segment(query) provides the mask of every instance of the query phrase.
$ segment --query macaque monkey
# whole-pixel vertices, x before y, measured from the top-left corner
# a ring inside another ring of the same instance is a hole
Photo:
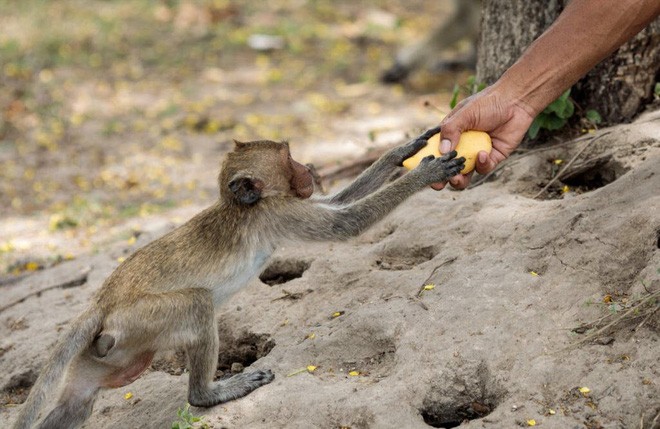
[[[461,67],[467,67],[474,68],[476,61],[476,46],[480,30],[481,10],[481,0],[453,0],[454,6],[451,14],[444,19],[441,18],[440,24],[433,28],[425,39],[411,45],[402,47],[396,54],[393,65],[382,74],[381,79],[383,83],[395,83],[404,81],[409,74],[425,66],[431,66],[435,71],[455,69]],[[470,50],[464,57],[449,61],[438,60],[439,54],[444,50],[455,45],[463,39],[468,39],[472,45]]]
[[[438,127],[385,154],[345,189],[333,196],[312,199],[313,180],[308,168],[291,159],[288,144],[269,141],[237,142],[234,151],[228,154],[219,176],[220,195],[218,201],[178,228],[138,250],[117,268],[104,283],[85,312],[75,320],[56,346],[20,412],[14,429],[29,429],[35,422],[46,396],[52,394],[62,374],[66,373],[63,390],[55,407],[37,426],[41,429],[66,429],[78,427],[91,413],[95,397],[100,389],[126,386],[136,380],[149,365],[157,351],[184,347],[188,357],[189,382],[188,401],[192,406],[209,407],[244,396],[275,378],[270,370],[244,372],[219,381],[213,380],[218,360],[219,342],[214,310],[258,274],[280,242],[287,239],[316,241],[343,240],[356,236],[384,217],[408,197],[432,183],[442,182],[459,173],[465,161],[453,152],[440,158],[427,157],[415,169],[379,190],[401,163],[422,148],[428,138],[439,131]]]

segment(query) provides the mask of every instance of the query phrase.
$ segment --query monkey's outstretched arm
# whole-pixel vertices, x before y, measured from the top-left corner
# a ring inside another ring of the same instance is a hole
[[[382,186],[392,175],[396,168],[401,166],[404,160],[415,154],[427,144],[427,140],[432,136],[440,132],[440,127],[436,127],[427,131],[404,145],[396,147],[386,153],[382,156],[366,170],[357,177],[351,184],[341,191],[334,195],[328,197],[316,199],[316,201],[329,204],[346,204],[359,200],[372,193]]]
[[[292,238],[315,241],[334,241],[347,239],[358,235],[383,218],[407,198],[432,183],[444,181],[459,173],[464,164],[465,158],[455,158],[456,152],[454,151],[440,158],[426,157],[417,168],[387,186],[368,196],[345,206],[340,206],[304,201],[296,201],[292,204],[280,205],[279,211],[274,207],[268,211],[271,223],[281,235]],[[290,226],[296,224],[296,229]]]

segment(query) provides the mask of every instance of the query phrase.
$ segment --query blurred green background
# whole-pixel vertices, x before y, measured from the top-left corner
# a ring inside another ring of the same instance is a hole
[[[14,274],[48,263],[42,260],[65,259],[93,248],[101,232],[135,217],[146,217],[184,206],[196,207],[209,204],[216,194],[215,179],[222,154],[231,147],[230,140],[285,139],[291,141],[294,157],[323,166],[404,138],[406,133],[431,125],[447,107],[453,84],[466,75],[421,73],[404,85],[384,86],[377,81],[383,70],[390,66],[397,48],[421,38],[448,13],[451,1],[374,1],[288,0],[263,1],[197,0],[191,1],[1,0],[0,13],[0,265]],[[422,106],[429,98],[441,111]],[[124,229],[115,234],[131,235]]]

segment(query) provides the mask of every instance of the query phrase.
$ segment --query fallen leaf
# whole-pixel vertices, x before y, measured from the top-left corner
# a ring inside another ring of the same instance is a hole
[[[27,262],[25,266],[25,270],[30,271],[35,271],[39,269],[40,267],[40,266],[37,262],[31,261],[29,262]]]

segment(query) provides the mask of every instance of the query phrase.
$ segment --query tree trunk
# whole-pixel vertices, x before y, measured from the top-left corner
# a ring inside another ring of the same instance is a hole
[[[660,76],[660,19],[657,19],[592,70],[574,86],[571,95],[577,105],[583,109],[594,109],[599,112],[605,122],[611,124],[629,121],[653,101],[653,91],[656,81]],[[483,0],[481,33],[478,46],[477,77],[479,82],[493,83],[509,67],[514,63],[528,45],[542,33],[558,16],[568,2],[567,0]]]

